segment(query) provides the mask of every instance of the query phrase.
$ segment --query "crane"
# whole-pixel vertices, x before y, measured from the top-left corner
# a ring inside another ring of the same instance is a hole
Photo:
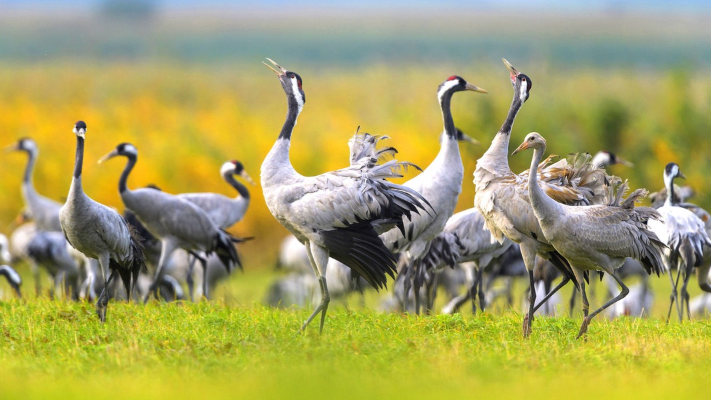
[[[84,193],[82,185],[82,171],[84,152],[84,145],[87,127],[85,121],[78,121],[75,125],[73,131],[77,139],[75,163],[72,180],[66,202],[60,210],[59,217],[63,233],[70,245],[88,257],[99,260],[102,275],[105,285],[96,305],[97,313],[101,322],[105,322],[109,298],[108,289],[110,283],[118,272],[129,298],[140,270],[145,268],[144,256],[140,244],[140,238],[136,237],[135,232],[116,211],[91,199]],[[106,277],[108,270],[110,275]]]
[[[372,153],[351,152],[356,161],[349,167],[312,177],[303,176],[294,169],[289,158],[289,151],[293,129],[305,103],[302,78],[296,73],[285,69],[272,60],[266,59],[271,64],[263,63],[277,74],[287,99],[287,116],[277,139],[261,165],[261,183],[266,203],[273,216],[307,248],[312,269],[319,282],[321,294],[321,301],[301,327],[301,333],[317,315],[321,314],[320,327],[321,333],[330,300],[325,275],[329,256],[347,265],[377,289],[385,287],[388,275],[395,276],[395,258],[377,235],[395,226],[404,231],[402,219],[403,215],[411,217],[420,210],[425,210],[427,202],[421,195],[409,188],[389,182],[384,178],[401,176],[398,171],[406,165],[392,160],[382,164],[377,163],[379,157]],[[353,150],[357,141],[378,139],[356,134],[351,142]]]

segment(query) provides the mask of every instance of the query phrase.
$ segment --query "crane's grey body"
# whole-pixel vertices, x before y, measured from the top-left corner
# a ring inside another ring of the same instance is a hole
[[[35,142],[29,138],[25,138],[19,140],[15,146],[7,149],[10,150],[25,151],[28,155],[28,160],[23,177],[21,189],[22,194],[26,207],[39,230],[48,231],[61,231],[59,216],[59,211],[62,204],[41,195],[36,191],[33,181],[34,168],[39,154],[39,150]]]
[[[84,148],[84,138],[86,131],[86,125],[80,120],[75,126],[74,131],[77,137],[77,145],[75,167],[73,176],[66,203],[60,210],[60,219],[62,230],[69,244],[88,257],[99,260],[106,284],[97,304],[97,312],[101,321],[105,322],[106,308],[108,301],[108,293],[107,288],[115,273],[119,273],[129,296],[139,270],[145,267],[143,257],[140,247],[134,239],[124,219],[114,210],[89,198],[83,191],[81,177]],[[111,270],[111,276],[106,280],[105,276]]]
[[[580,285],[585,317],[578,336],[585,334],[589,322],[600,312],[626,296],[629,291],[622,281],[614,274],[614,270],[622,265],[628,256],[642,261],[650,274],[663,272],[662,252],[665,244],[648,228],[647,221],[662,218],[654,209],[647,207],[634,208],[634,201],[646,195],[646,191],[639,189],[632,193],[624,202],[619,203],[627,184],[622,184],[618,189],[617,196],[611,205],[595,205],[584,207],[579,207],[564,205],[550,198],[537,183],[538,178],[535,170],[542,158],[546,148],[546,141],[537,133],[530,133],[514,153],[527,148],[533,148],[528,190],[532,209],[546,239],[569,262]],[[622,289],[620,294],[589,315],[583,275],[583,270],[598,270],[606,272],[615,279]]]

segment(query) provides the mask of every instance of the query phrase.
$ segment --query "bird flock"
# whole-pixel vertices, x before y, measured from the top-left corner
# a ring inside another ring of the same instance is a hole
[[[690,191],[673,183],[684,176],[678,164],[670,163],[663,168],[664,189],[652,195],[652,207],[634,206],[648,194],[644,188],[628,192],[627,182],[605,170],[612,164],[634,165],[613,153],[581,154],[558,160],[545,156],[546,140],[540,133],[530,132],[511,155],[532,150],[530,169],[516,174],[509,167],[509,147],[515,119],[532,94],[533,80],[503,59],[513,90],[512,103],[499,131],[475,166],[473,188],[465,186],[460,144],[477,143],[456,127],[450,106],[456,92],[488,92],[454,74],[436,89],[443,125],[437,154],[425,169],[394,158],[398,150],[380,144],[389,137],[358,132],[350,139],[348,167],[314,176],[301,176],[290,163],[290,145],[298,118],[307,103],[301,76],[268,59],[263,63],[277,75],[287,100],[287,116],[274,144],[261,165],[260,183],[269,212],[291,233],[280,246],[278,268],[292,272],[272,283],[266,301],[275,307],[317,305],[300,328],[302,332],[317,317],[322,332],[331,299],[368,288],[382,290],[392,278],[392,293],[382,304],[381,309],[426,314],[434,312],[435,298],[441,287],[449,298],[441,312],[454,313],[470,300],[474,311],[483,310],[502,294],[512,303],[511,280],[527,276],[529,285],[522,325],[523,336],[531,335],[535,315],[557,314],[558,290],[571,282],[576,287],[570,300],[571,313],[579,294],[584,318],[577,337],[583,337],[596,314],[648,316],[653,297],[647,276],[669,274],[671,291],[667,322],[675,306],[680,320],[692,317],[692,309],[711,309],[709,297],[690,300],[687,284],[695,271],[700,289],[711,294],[710,213],[686,201]],[[45,269],[53,279],[52,296],[95,301],[99,321],[105,322],[110,298],[147,302],[151,296],[167,301],[208,298],[218,282],[243,265],[235,246],[252,238],[238,238],[225,231],[244,218],[251,201],[250,192],[236,177],[255,185],[241,161],[225,161],[220,170],[221,177],[237,192],[234,198],[214,193],[168,194],[156,186],[129,189],[128,179],[138,160],[138,149],[132,143],[121,143],[98,161],[125,157],[125,168],[117,179],[124,215],[87,197],[82,185],[85,143],[89,132],[85,121],[76,122],[73,129],[76,140],[75,164],[65,204],[44,197],[35,190],[33,176],[40,149],[31,138],[22,138],[5,150],[27,153],[28,159],[20,187],[25,206],[10,240],[0,234],[0,272],[20,298],[22,279],[10,265],[19,258],[30,266],[38,295],[41,291],[39,269]],[[607,291],[602,306],[589,312],[597,276],[605,281]],[[454,213],[461,190],[475,190],[474,207]],[[402,184],[391,183],[390,178],[401,178],[408,167],[421,172]],[[641,281],[629,287],[625,282],[632,275]],[[503,289],[493,287],[499,279],[507,280]],[[197,262],[203,274],[193,273]]]

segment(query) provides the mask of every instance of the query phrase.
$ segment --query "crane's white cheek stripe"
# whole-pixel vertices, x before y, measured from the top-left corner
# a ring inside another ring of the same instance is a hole
[[[300,91],[298,86],[298,82],[296,78],[292,78],[291,80],[292,84],[292,90],[294,94],[294,96],[297,101],[299,108],[299,110],[303,109],[304,103],[303,99],[300,95]]]
[[[234,164],[231,163],[231,162],[227,162],[222,165],[220,173],[223,175],[227,173],[227,172],[231,172],[234,168]]]
[[[528,85],[527,81],[523,81],[520,87],[520,93],[519,95],[520,99],[522,102],[526,100],[527,98],[527,91]]]
[[[448,91],[453,87],[458,85],[459,84],[459,80],[455,79],[454,80],[448,81],[447,81],[441,85],[440,89],[438,92],[438,99],[440,99],[440,103],[444,93]]]
[[[126,153],[130,153],[134,155],[137,155],[137,149],[132,145],[126,145],[124,149],[124,150]]]

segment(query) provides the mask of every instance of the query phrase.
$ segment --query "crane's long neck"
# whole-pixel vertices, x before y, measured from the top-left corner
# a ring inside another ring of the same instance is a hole
[[[68,198],[70,199],[78,195],[83,193],[82,186],[82,181],[81,179],[83,163],[84,149],[84,138],[77,135],[77,140],[75,158],[75,164],[73,173],[73,177]]]
[[[544,145],[542,148],[534,148],[532,160],[529,172],[529,177],[528,188],[531,205],[538,220],[542,223],[547,219],[553,216],[559,215],[562,211],[562,205],[548,196],[538,184],[538,168],[546,149]]]
[[[523,104],[518,92],[514,89],[514,96],[506,118],[501,128],[493,140],[489,148],[477,163],[477,169],[483,169],[498,175],[507,175],[511,173],[508,161],[508,150],[511,131],[516,117]],[[480,180],[485,180],[487,175],[480,173],[480,178],[475,171],[475,183]]]
[[[278,138],[283,139],[290,140],[294,128],[297,122],[297,119],[303,107],[303,104],[300,104],[293,95],[287,96],[288,102],[288,107],[287,116],[284,124],[281,130]]]
[[[298,175],[291,164],[289,156],[290,142],[291,136],[299,115],[304,105],[297,100],[292,93],[287,96],[288,104],[287,116],[278,138],[265,158],[262,164],[261,171],[261,179],[263,187],[278,183],[293,176]]]
[[[227,183],[231,185],[239,194],[243,198],[249,201],[250,197],[250,194],[247,188],[243,184],[236,180],[231,172],[224,172],[223,177]]]
[[[38,154],[37,150],[28,151],[28,161],[25,170],[23,178],[23,184],[32,186],[33,182],[33,174]]]
[[[456,129],[451,111],[451,100],[454,92],[447,91],[442,95],[440,99],[440,103],[443,120],[444,130],[449,139],[457,141],[457,134]]]
[[[664,175],[665,187],[666,185],[667,192],[667,196],[665,200],[665,206],[672,206],[674,203],[674,187],[673,182],[674,178],[671,176]]]
[[[122,193],[128,191],[127,184],[127,180],[130,173],[134,167],[137,161],[137,156],[133,155],[128,155],[127,157],[128,161],[120,177],[119,182],[119,192]]]

